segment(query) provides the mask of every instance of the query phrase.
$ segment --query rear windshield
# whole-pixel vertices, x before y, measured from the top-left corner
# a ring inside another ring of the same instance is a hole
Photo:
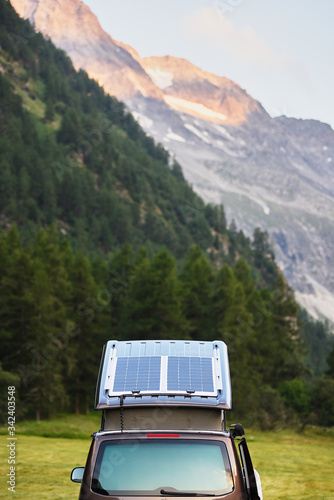
[[[108,495],[158,495],[167,496],[170,491],[172,495],[179,492],[216,495],[223,495],[233,490],[233,481],[226,447],[223,442],[211,440],[195,440],[146,438],[137,440],[112,440],[101,443],[94,472],[92,484],[92,490],[98,493]]]

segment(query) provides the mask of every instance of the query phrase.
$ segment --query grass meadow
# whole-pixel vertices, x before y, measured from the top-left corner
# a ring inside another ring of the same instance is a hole
[[[68,499],[78,499],[79,485],[72,483],[69,477],[73,466],[84,466],[90,444],[90,434],[99,428],[99,414],[86,416],[64,416],[52,421],[42,422],[23,422],[17,426],[16,457],[16,490],[15,494],[7,490],[6,480],[9,470],[7,440],[7,428],[0,428],[0,470],[1,474],[0,491],[0,498],[13,498],[25,500]],[[265,500],[330,500],[334,500],[334,429],[308,428],[301,433],[291,430],[283,430],[268,432],[245,429],[254,465],[261,475],[263,491]]]

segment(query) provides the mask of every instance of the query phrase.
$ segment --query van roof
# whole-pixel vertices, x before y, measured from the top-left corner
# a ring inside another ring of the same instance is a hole
[[[231,389],[229,365],[226,344],[221,341],[207,342],[195,341],[167,340],[121,341],[111,340],[104,346],[97,385],[95,409],[109,409],[121,406],[156,406],[169,405],[207,407],[225,409],[231,409]]]

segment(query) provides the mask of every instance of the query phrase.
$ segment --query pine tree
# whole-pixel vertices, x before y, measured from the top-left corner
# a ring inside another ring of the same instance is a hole
[[[182,284],[182,294],[183,310],[190,326],[190,336],[194,339],[203,340],[209,337],[210,333],[210,307],[212,296],[213,268],[198,246],[193,246],[188,253],[185,259],[183,270],[180,277]]]
[[[328,368],[326,371],[326,375],[334,379],[334,345],[333,347],[329,354],[327,358],[327,362]]]
[[[45,262],[35,258],[33,262],[35,273],[32,285],[33,298],[38,314],[31,341],[28,346],[31,358],[27,367],[24,362],[20,369],[25,383],[25,369],[28,378],[22,401],[30,411],[35,410],[37,419],[48,417],[55,412],[64,411],[67,407],[67,396],[63,374],[64,352],[66,345],[64,330],[66,323],[66,309],[60,302],[59,298],[55,296],[49,273]]]
[[[305,367],[303,359],[304,349],[299,333],[299,326],[297,320],[298,307],[295,301],[291,290],[282,276],[279,276],[272,292],[265,290],[261,293],[261,299],[257,307],[258,312],[262,315],[262,323],[257,330],[257,337],[259,353],[262,359],[262,368],[265,381],[275,387],[285,380],[291,380],[300,376],[305,372]]]
[[[122,335],[128,339],[176,339],[187,338],[187,323],[182,314],[181,295],[181,285],[176,276],[175,261],[167,250],[163,250],[154,257],[151,263],[145,257],[135,269],[135,275],[130,285],[128,295],[124,302],[121,324]]]
[[[73,333],[67,347],[66,380],[69,394],[76,413],[86,411],[93,406],[93,399],[102,345],[108,338],[108,330],[104,321],[110,304],[110,295],[103,289],[98,288],[92,275],[91,267],[87,259],[79,253],[74,259],[70,269],[70,279],[72,287],[70,304],[71,310],[71,317],[74,323],[73,328]]]
[[[128,244],[125,244],[120,251],[116,252],[109,261],[106,285],[108,290],[111,295],[111,309],[110,311],[111,317],[110,321],[114,332],[114,338],[119,338],[120,332],[120,323],[124,299],[128,292],[131,281],[134,277],[135,270],[135,266],[139,266],[140,261],[137,257],[137,261],[135,264],[135,258],[132,247]],[[142,259],[146,258],[146,250],[143,255],[142,250],[140,253]]]
[[[0,362],[0,423],[4,424],[8,422],[8,387],[15,387],[16,391],[19,390],[19,385],[20,381],[18,375],[8,371],[4,371]],[[17,417],[21,414],[20,408],[16,408],[16,415]]]
[[[50,97],[46,101],[45,107],[44,118],[46,122],[51,122],[53,121],[55,116],[53,104],[53,103]]]
[[[234,267],[234,273],[238,281],[242,283],[245,292],[247,297],[251,293],[254,288],[254,281],[251,275],[250,268],[243,257],[242,257],[237,260],[237,261]]]
[[[77,149],[81,138],[80,127],[80,122],[76,112],[73,108],[68,110],[65,114],[62,119],[61,126],[58,132],[58,140],[63,143],[71,146]]]
[[[235,402],[234,407],[236,413],[241,416],[247,415],[247,411],[253,411],[256,407],[256,392],[258,384],[257,368],[253,364],[252,354],[249,347],[253,337],[253,316],[247,309],[247,300],[243,284],[237,280],[236,276],[233,271],[229,266],[223,265],[217,274],[215,280],[214,294],[212,304],[212,322],[215,332],[214,337],[222,340],[226,343],[229,353],[232,387]]]
[[[253,240],[252,245],[256,253],[265,255],[268,254],[272,256],[273,258],[273,253],[272,246],[269,239],[269,235],[267,231],[262,231],[258,226],[254,231],[253,236]]]

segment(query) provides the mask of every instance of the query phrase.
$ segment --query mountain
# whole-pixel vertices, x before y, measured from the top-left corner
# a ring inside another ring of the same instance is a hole
[[[334,157],[334,133],[330,126],[314,120],[299,120],[285,117],[271,118],[260,104],[238,85],[226,78],[213,75],[198,68],[186,60],[168,56],[143,58],[132,48],[114,40],[102,30],[97,19],[80,0],[11,0],[17,11],[68,53],[77,68],[83,68],[101,83],[107,91],[124,100],[146,132],[168,149],[182,165],[183,173],[194,189],[206,202],[223,203],[229,220],[233,219],[249,235],[256,225],[268,230],[273,240],[278,263],[292,286],[296,289],[297,299],[315,316],[328,318],[334,322],[334,183],[332,173]]]

